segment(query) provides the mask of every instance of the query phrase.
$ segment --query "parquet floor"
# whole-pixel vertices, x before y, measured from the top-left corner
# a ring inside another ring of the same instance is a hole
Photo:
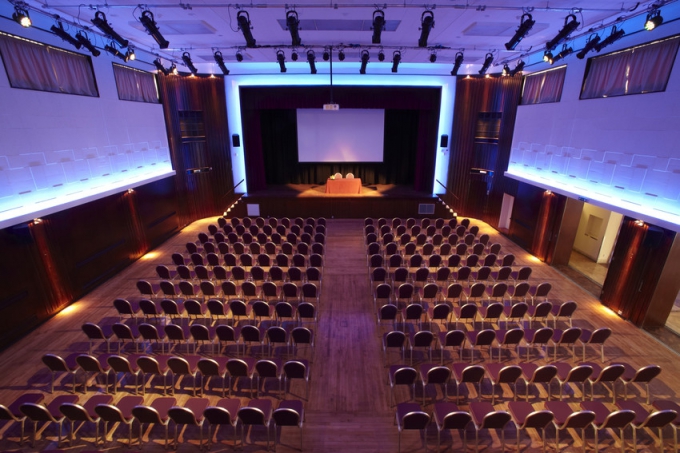
[[[394,424],[394,409],[390,407],[386,368],[381,349],[381,330],[376,324],[367,272],[361,220],[329,220],[319,322],[316,328],[316,350],[313,363],[309,399],[305,402],[306,418],[303,435],[304,452],[397,452],[397,430]],[[136,295],[136,279],[153,277],[155,264],[168,263],[171,252],[180,251],[215,219],[206,219],[194,223],[145,258],[140,260],[17,343],[0,354],[0,403],[8,404],[25,391],[45,392],[47,403],[54,397],[49,392],[49,374],[39,358],[47,352],[65,355],[79,351],[86,352],[88,347],[80,327],[84,322],[111,323],[119,319],[111,304],[115,297]],[[549,281],[553,286],[550,300],[555,303],[574,299],[579,305],[573,325],[588,328],[608,326],[615,332],[605,346],[606,362],[626,361],[637,367],[652,363],[660,365],[664,371],[651,385],[653,399],[677,398],[680,388],[678,355],[600,305],[599,301],[518,247],[486,225],[472,221],[492,236],[492,241],[502,242],[504,253],[515,253],[517,265],[531,265],[534,269],[531,282]],[[19,430],[17,423],[1,427],[0,451],[40,451],[56,449],[56,430],[53,425],[46,428],[34,448],[18,445]],[[284,428],[275,451],[290,452],[299,449],[300,433],[296,428]],[[93,449],[94,427],[85,425],[74,445],[62,444],[63,450],[77,452]],[[157,427],[146,433],[144,451],[163,451],[163,429]],[[415,430],[402,434],[401,451],[423,451],[422,437]],[[241,451],[250,452],[265,451],[265,431],[253,430]],[[582,445],[578,433],[570,432],[561,434],[559,450],[581,452]],[[179,451],[197,451],[198,433],[194,428],[181,432]],[[481,433],[479,451],[501,451],[499,433]],[[660,452],[656,435],[638,433],[638,451]],[[212,451],[232,451],[232,433],[222,427]],[[541,452],[540,437],[534,432],[522,435],[522,451]],[[442,433],[442,450],[462,451],[460,434]],[[600,451],[619,451],[618,435],[600,433]],[[547,397],[545,387],[530,390],[530,399],[538,409]],[[426,433],[427,451],[436,450],[436,429],[433,424]],[[472,387],[461,391],[460,407],[466,408],[469,400],[476,397],[476,391]],[[503,396],[497,399],[497,408],[504,408],[512,398],[511,388],[503,387]],[[567,393],[567,401],[577,409],[581,391],[575,387]],[[102,451],[128,451],[126,444],[109,441]],[[294,381],[288,398],[304,396],[304,385]],[[508,448],[515,448],[515,430],[510,424],[505,432]],[[406,386],[396,390],[397,401],[404,402],[412,396]],[[192,395],[187,387],[175,392],[180,406]],[[441,389],[428,388],[425,399],[444,398]],[[639,402],[644,402],[644,390],[634,386],[632,392]],[[127,427],[120,427],[115,434],[121,441],[127,441]],[[146,393],[146,403],[159,396],[159,388]],[[266,388],[265,398],[277,399],[273,385]],[[596,349],[588,349],[588,360],[600,361]],[[56,395],[66,393],[70,386],[58,382]],[[468,428],[468,445],[474,449],[474,429]],[[221,396],[216,390],[205,393],[212,403]],[[548,429],[549,448],[554,449],[554,430]],[[241,387],[236,395],[247,403],[248,393]],[[588,448],[593,449],[593,431],[587,430]],[[666,448],[671,450],[671,431],[665,431]],[[115,402],[130,392],[129,386],[115,396]],[[490,395],[491,387],[486,380],[481,393]],[[533,352],[532,359],[542,363],[553,359],[547,360]],[[417,402],[423,401],[419,384],[416,388]],[[571,360],[571,355],[561,351],[562,360]],[[455,384],[450,384],[449,395],[455,395]],[[523,395],[524,385],[518,383],[518,394]],[[596,387],[596,395],[603,395],[604,389]],[[632,436],[629,429],[626,438],[630,445]],[[559,393],[555,383],[551,392]],[[599,396],[606,404],[612,400]],[[135,423],[134,441],[138,429]]]

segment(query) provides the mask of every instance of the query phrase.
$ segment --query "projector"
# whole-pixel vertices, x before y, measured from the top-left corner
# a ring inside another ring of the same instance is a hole
[[[340,108],[339,104],[324,104],[323,106],[323,110],[328,111],[338,111]]]

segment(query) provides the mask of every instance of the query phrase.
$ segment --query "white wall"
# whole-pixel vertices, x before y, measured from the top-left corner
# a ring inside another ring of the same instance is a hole
[[[573,248],[582,254],[588,257],[594,261],[598,260],[600,249],[602,245],[609,220],[610,215],[610,211],[587,203],[584,203],[582,212]],[[592,221],[591,217],[602,220],[599,228],[588,230],[588,224]]]
[[[680,119],[680,65],[677,59],[665,92],[586,100],[578,100],[587,60],[579,60],[573,55],[566,59],[567,69],[561,101],[557,103],[520,106],[518,111],[508,176],[571,196],[581,197],[592,203],[680,231]],[[625,37],[602,53],[651,41],[680,32],[680,23],[675,22],[660,27],[652,32],[643,32]]]
[[[119,100],[113,73],[111,57],[103,51],[99,57],[91,57],[100,98],[11,88],[4,67],[0,64],[0,118],[0,227],[4,227],[56,211],[173,174],[169,156],[165,123],[161,104],[153,104]],[[35,29],[23,29],[12,22],[2,22],[3,31],[70,50],[70,46],[51,34]],[[150,70],[150,66],[138,65],[139,69]]]

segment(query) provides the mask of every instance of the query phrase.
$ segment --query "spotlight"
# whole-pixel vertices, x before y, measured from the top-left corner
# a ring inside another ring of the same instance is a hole
[[[418,44],[419,47],[427,47],[427,40],[429,36],[430,31],[434,26],[434,15],[432,11],[427,10],[422,13],[421,18],[421,32]]]
[[[338,57],[339,61],[344,61],[345,59],[345,55],[344,50],[341,49],[338,53]]]
[[[612,44],[623,37],[625,35],[625,31],[621,29],[622,30],[617,30],[616,26],[613,26],[610,35],[600,42],[594,46],[596,51],[599,52],[604,48]]]
[[[544,52],[543,61],[549,63],[549,64],[553,64],[554,60],[554,57],[552,53],[553,52],[547,51]]]
[[[322,56],[324,61],[329,61],[330,57],[330,53],[327,47],[324,50],[323,54]]]
[[[104,50],[108,52],[114,56],[126,62],[125,58],[125,54],[124,54],[117,49],[114,41],[111,41],[109,45],[108,43],[104,48]]]
[[[251,48],[256,47],[256,41],[253,36],[251,32],[252,28],[251,23],[249,17],[249,12],[242,10],[238,12],[237,17],[238,27],[242,32],[246,41],[246,46]]]
[[[298,59],[298,54],[296,50],[294,49],[291,54],[291,57],[292,61],[297,61]],[[344,59],[344,52],[343,54],[343,58],[341,58],[341,60]]]
[[[53,24],[50,29],[52,32],[63,40],[71,44],[77,49],[81,48],[82,44],[65,31],[61,22],[57,22],[58,26]]]
[[[479,72],[480,75],[484,75],[492,63],[493,61],[493,54],[491,53],[487,53],[483,64],[482,67]]]
[[[224,62],[224,59],[222,54],[221,51],[215,51],[214,56],[214,58],[219,67],[223,73],[224,75],[228,75],[230,71],[229,71]]]
[[[292,46],[301,46],[301,39],[299,35],[299,21],[297,12],[295,10],[291,10],[286,13],[286,24],[289,31],[291,35],[292,41]]]
[[[503,66],[502,72],[502,76],[507,76],[509,75],[511,71],[510,68],[506,62]]]
[[[85,31],[81,30],[74,37],[79,41],[81,45],[88,49],[92,55],[96,57],[100,55],[100,51],[94,47],[94,46],[89,40],[87,35]]]
[[[464,60],[464,56],[462,52],[457,52],[455,56],[454,65],[452,70],[451,73],[452,76],[456,76]]]
[[[574,14],[570,14],[565,17],[564,26],[552,40],[546,43],[546,50],[552,50],[556,48],[558,44],[566,40],[569,36],[580,24],[576,19],[576,17]]]
[[[519,26],[512,38],[505,44],[506,50],[514,50],[516,47],[532,28],[535,24],[535,22],[532,18],[531,14],[525,12],[521,17]]]
[[[12,16],[13,20],[23,27],[27,28],[31,26],[32,22],[30,18],[27,9],[23,8],[24,3],[18,3],[14,6],[15,10]]]
[[[397,50],[393,52],[393,54],[392,67],[391,72],[396,73],[398,72],[398,67],[400,63],[401,59],[401,52]]]
[[[385,60],[385,55],[383,50],[381,49],[378,54],[378,59],[381,63],[382,62]]]
[[[277,61],[280,67],[280,72],[284,74],[287,70],[285,64],[285,54],[283,50],[277,50],[276,55]]]
[[[551,59],[548,61],[551,65],[556,62],[563,59],[567,56],[571,54],[574,50],[570,47],[567,47],[567,44],[564,44],[561,51]]]
[[[513,76],[513,78],[516,74],[521,73],[525,65],[525,62],[520,60],[516,66],[515,68],[510,71],[510,76]]]
[[[373,44],[381,44],[381,34],[384,29],[385,25],[385,16],[383,10],[378,9],[373,12],[373,20],[371,29],[373,30],[372,41]]]
[[[173,74],[174,75],[179,75],[179,72],[177,68],[175,63],[172,63],[171,67],[169,68],[169,72]]]
[[[432,63],[435,63],[437,59],[437,56],[435,52],[432,52],[429,57],[429,61]]]
[[[196,75],[198,71],[192,61],[189,53],[188,52],[184,52],[181,57],[186,67],[190,70],[192,74]]]
[[[150,35],[151,35],[159,46],[160,49],[165,49],[169,47],[169,42],[162,36],[154,19],[153,13],[149,10],[144,10],[141,15],[139,19],[142,24]]]
[[[158,71],[162,72],[163,74],[167,76],[169,75],[171,71],[163,66],[161,61],[160,58],[158,58],[153,61],[154,66],[156,67]]]
[[[105,14],[101,11],[97,11],[95,14],[95,18],[90,21],[106,35],[110,37],[118,43],[122,47],[128,47],[128,40],[123,38],[116,32],[113,29],[107,21]]]
[[[663,18],[660,14],[660,10],[655,8],[648,14],[644,26],[645,30],[650,31],[661,25],[663,22]]]
[[[576,54],[578,59],[583,59],[587,53],[596,48],[600,41],[599,35],[592,33],[588,39],[583,49]]]
[[[128,49],[125,55],[125,61],[133,61],[136,59],[136,55],[134,49],[130,47],[128,47]]]
[[[369,51],[365,49],[361,51],[361,61],[360,74],[366,74],[366,69],[370,56]]]
[[[309,65],[311,74],[316,74],[317,70],[315,64],[315,53],[312,49],[308,49],[310,50],[307,50],[307,58]]]
[[[240,62],[242,62],[244,58],[241,52],[242,51],[237,51],[236,56],[235,56],[237,61]]]

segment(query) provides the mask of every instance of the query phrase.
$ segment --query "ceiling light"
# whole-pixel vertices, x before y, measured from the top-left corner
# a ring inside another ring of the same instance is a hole
[[[153,13],[149,10],[144,10],[140,17],[140,21],[147,31],[154,39],[159,46],[160,49],[165,49],[169,47],[169,42],[162,36],[154,19]]]
[[[383,10],[378,9],[373,12],[373,20],[371,29],[373,30],[372,41],[373,44],[381,44],[381,34],[384,29],[385,25],[385,16]]]
[[[660,9],[654,8],[647,16],[644,27],[646,31],[650,31],[661,25],[663,22],[663,18],[660,14]]]
[[[24,8],[25,3],[21,2],[14,5],[15,11],[12,16],[13,20],[23,27],[27,28],[31,26],[32,22],[29,16],[27,9]]]
[[[457,52],[455,56],[454,65],[452,70],[451,73],[452,76],[456,76],[464,60],[464,56],[462,52]]]
[[[429,57],[429,61],[432,63],[435,63],[437,59],[437,57],[436,52],[432,52]]]
[[[563,59],[567,56],[571,54],[574,50],[570,47],[567,47],[567,44],[564,44],[561,51],[556,55],[549,62],[551,65],[556,62]]]
[[[188,52],[184,52],[181,57],[186,67],[190,70],[192,74],[196,75],[198,71],[192,61],[189,53]]]
[[[327,47],[325,48],[324,49],[324,53],[323,51],[322,57],[324,61],[329,61],[330,57],[330,53]]]
[[[116,32],[113,29],[107,21],[105,14],[101,11],[97,11],[94,18],[90,21],[106,35],[110,37],[118,43],[122,47],[128,47],[128,40],[123,38]]]
[[[493,54],[491,53],[487,53],[483,64],[482,67],[479,72],[480,75],[484,75],[490,66],[493,61]]]
[[[136,55],[134,49],[130,47],[128,47],[128,49],[125,55],[125,61],[133,61],[136,59]]]
[[[587,53],[594,49],[600,43],[600,36],[594,33],[589,36],[583,49],[576,54],[578,59],[583,59]]]
[[[251,32],[252,28],[248,12],[244,10],[240,10],[237,15],[238,29],[241,30],[246,41],[246,47],[256,47],[256,41],[253,36]]]
[[[369,51],[365,49],[361,51],[361,59],[360,74],[366,74],[366,69],[370,56]]]
[[[222,51],[215,51],[214,56],[214,58],[219,67],[223,73],[224,75],[228,75],[230,71],[228,69],[225,64],[223,56],[221,52]]]
[[[104,48],[104,50],[108,52],[114,56],[124,61],[125,61],[125,54],[124,54],[118,50],[116,46],[114,41],[111,41],[109,45],[108,43]]]
[[[235,57],[238,62],[242,62],[244,58],[240,50],[236,53]]]
[[[286,25],[291,35],[292,41],[292,46],[301,46],[301,39],[299,35],[299,21],[297,12],[295,10],[291,10],[286,13]]]
[[[393,52],[392,67],[391,72],[396,73],[398,72],[398,67],[400,63],[401,59],[401,51],[397,50]]]
[[[81,48],[82,44],[68,33],[64,30],[62,22],[58,22],[57,25],[52,25],[50,29],[52,32],[63,40],[69,43],[77,49]]]
[[[564,26],[552,40],[546,43],[546,50],[552,50],[556,48],[558,44],[566,40],[569,36],[580,24],[576,19],[576,17],[574,14],[570,14],[565,17]]]
[[[421,18],[421,26],[420,28],[421,32],[418,44],[419,47],[427,47],[427,41],[431,30],[434,26],[434,16],[433,11],[427,10],[422,13]]]
[[[175,63],[172,63],[171,67],[169,69],[170,73],[172,73],[174,75],[178,75],[179,73],[178,69],[177,68]]]
[[[604,48],[612,44],[623,37],[625,35],[625,31],[621,29],[617,29],[616,26],[613,26],[610,35],[596,45],[595,44],[595,49],[598,53]]]
[[[382,62],[385,60],[385,55],[383,50],[381,49],[378,54],[378,59],[381,63]]]
[[[291,54],[291,57],[292,61],[297,61],[298,59],[298,54],[296,50],[294,48]],[[344,55],[343,53],[343,57],[344,59]]]
[[[153,61],[154,66],[156,67],[158,71],[162,72],[163,74],[167,76],[170,74],[170,70],[165,68],[162,64],[162,63],[159,57]]]
[[[338,57],[339,61],[344,61],[345,59],[345,55],[344,50],[340,49],[338,53]]]
[[[287,69],[285,65],[285,54],[283,50],[277,50],[276,55],[277,61],[280,67],[280,72],[284,74],[287,70]]]
[[[511,71],[510,68],[506,62],[503,66],[502,72],[502,76],[507,76],[509,75]]]
[[[510,71],[510,76],[513,76],[513,78],[516,74],[521,73],[525,65],[525,62],[520,60],[517,64],[515,68]]]
[[[92,55],[96,57],[100,55],[100,51],[94,47],[94,46],[89,40],[86,32],[82,30],[75,35],[76,39],[86,48],[90,51]]]
[[[536,22],[532,18],[531,14],[525,12],[521,17],[519,26],[512,38],[505,44],[506,50],[514,50],[519,43],[528,33],[532,28]]]
[[[554,57],[552,53],[553,52],[547,51],[544,52],[543,61],[549,63],[549,64],[553,64],[554,60]]]
[[[310,69],[310,73],[312,74],[316,74],[317,70],[315,64],[315,53],[312,49],[308,49],[310,50],[307,50],[307,58]]]

